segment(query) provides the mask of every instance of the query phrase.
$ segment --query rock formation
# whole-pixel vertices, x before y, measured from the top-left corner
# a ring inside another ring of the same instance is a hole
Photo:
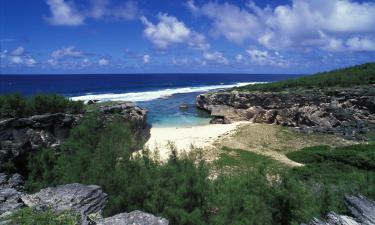
[[[22,200],[26,206],[30,207],[34,207],[38,209],[51,209],[56,212],[62,212],[68,210],[72,211],[80,216],[82,220],[82,224],[88,224],[87,218],[89,214],[96,213],[100,214],[102,209],[105,207],[107,200],[107,194],[105,194],[99,186],[93,185],[84,185],[75,183],[55,187],[51,187],[44,189],[37,193],[29,195],[23,195]]]
[[[40,148],[55,147],[61,144],[67,137],[71,128],[77,125],[83,115],[72,115],[60,113],[54,114],[36,115],[26,118],[9,118],[0,120],[0,164],[4,166],[7,162],[13,162],[16,166],[20,164],[23,165],[27,159],[27,155],[31,152],[35,151]],[[0,170],[1,172],[2,166],[0,166]]]
[[[334,212],[330,212],[327,216],[326,222],[319,219],[315,218],[309,223],[307,225],[375,225],[375,202],[367,199],[362,196],[345,196],[345,203],[349,210],[352,216],[340,215]],[[305,223],[301,225],[306,225]]]
[[[45,148],[49,147],[54,148],[58,146],[68,137],[70,130],[78,124],[84,116],[84,114],[74,115],[59,113],[54,114],[36,115],[25,118],[0,118],[0,173],[8,163],[12,163],[21,174],[26,173],[24,170],[28,156],[31,153],[36,151],[41,148]],[[137,140],[145,140],[149,138],[149,127],[146,122],[147,111],[130,102],[124,102],[111,106],[105,106],[99,107],[99,117],[104,124],[108,121],[110,121],[112,116],[116,113],[122,116],[125,122],[129,124]]]
[[[15,174],[11,176],[8,176],[4,173],[0,173],[0,219],[11,214],[12,213],[20,209],[25,206],[25,205],[21,199],[23,187],[23,181],[20,175],[19,174]]]
[[[150,136],[150,127],[147,123],[146,118],[147,120],[147,110],[138,107],[135,103],[131,102],[123,102],[118,104],[110,106],[100,106],[99,109],[104,120],[105,121],[109,121],[114,114],[119,114],[130,127],[132,129],[134,137],[138,140],[143,140],[143,141],[147,140]]]
[[[0,223],[1,225],[1,220],[24,207],[33,207],[38,210],[43,210],[50,209],[57,213],[67,211],[80,215],[82,225],[92,224],[105,225],[168,225],[168,220],[140,211],[135,211],[128,213],[123,213],[102,219],[101,213],[107,202],[107,194],[105,194],[99,186],[93,185],[83,185],[78,183],[62,185],[55,187],[46,188],[34,194],[27,194],[22,191],[22,181],[19,175],[7,176],[4,174],[0,174]],[[91,219],[90,215],[94,215],[98,218],[94,220]]]
[[[367,87],[326,90],[306,90],[298,92],[238,92],[234,91],[230,92],[220,92],[203,94],[198,96],[196,100],[196,106],[201,109],[208,111],[214,117],[211,123],[230,123],[234,121],[246,120],[258,123],[267,123],[293,127],[297,127],[304,132],[318,132],[336,134],[348,139],[361,140],[365,140],[371,135],[375,135],[375,86],[373,85]]]
[[[151,214],[136,210],[129,213],[123,213],[107,218],[104,219],[96,223],[99,225],[168,225],[169,221],[165,219],[160,217],[157,217]]]

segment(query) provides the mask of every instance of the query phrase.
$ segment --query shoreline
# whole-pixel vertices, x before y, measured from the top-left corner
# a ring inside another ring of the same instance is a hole
[[[161,160],[163,161],[167,159],[170,153],[170,144],[174,145],[178,153],[182,153],[191,150],[192,145],[197,148],[206,148],[211,146],[219,139],[230,135],[234,133],[240,126],[251,123],[246,121],[244,122],[237,122],[229,124],[212,124],[192,126],[188,126],[176,127],[177,126],[169,127],[152,127],[150,131],[151,135],[149,139],[146,143],[144,148],[147,148],[152,152],[158,151]]]

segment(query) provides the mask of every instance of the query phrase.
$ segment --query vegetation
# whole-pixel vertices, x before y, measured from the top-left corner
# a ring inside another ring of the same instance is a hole
[[[280,224],[284,225],[304,223],[314,217],[324,216],[330,210],[341,212],[345,210],[343,203],[343,193],[356,194],[360,193],[375,198],[375,171],[373,166],[375,150],[374,144],[339,147],[335,149],[323,146],[312,147],[289,153],[291,159],[306,164],[306,166],[292,169],[279,163],[268,157],[237,149],[224,149],[218,161],[209,165],[201,159],[199,153],[195,156],[178,156],[173,146],[167,163],[161,164],[154,160],[147,151],[141,156],[134,156],[131,151],[138,143],[133,139],[128,127],[116,117],[104,129],[99,122],[95,113],[90,113],[80,125],[73,129],[69,138],[61,147],[58,154],[48,149],[41,151],[29,161],[30,174],[26,185],[29,191],[36,191],[43,187],[74,182],[100,185],[109,196],[109,203],[105,210],[106,216],[122,212],[127,212],[137,209],[165,217],[173,224]]]
[[[291,171],[304,182],[316,188],[315,192],[317,192],[320,200],[320,213],[323,215],[332,210],[341,211],[345,211],[345,207],[342,201],[344,194],[355,194],[360,193],[370,198],[375,199],[375,169],[374,165],[375,153],[375,144],[362,144],[350,146],[332,148],[325,146],[319,146],[302,149],[301,151],[292,152],[287,154],[293,160],[306,164],[306,166],[294,169]]]
[[[270,83],[250,85],[234,88],[234,90],[243,91],[273,91],[275,92],[284,91],[287,89],[310,88],[317,88],[340,87],[349,87],[357,85],[362,85],[375,84],[375,63],[368,63],[365,64],[327,72],[318,73],[311,76],[306,76],[294,79]]]
[[[27,225],[79,225],[80,223],[79,216],[76,216],[69,212],[55,213],[50,210],[39,211],[33,208],[25,208],[13,214],[8,218],[4,218],[7,222],[9,219],[9,223],[4,223],[11,225],[20,225],[18,224]],[[0,222],[1,224],[1,219]]]
[[[36,95],[30,98],[26,98],[26,97],[20,94],[9,94],[0,96],[0,118],[24,117],[33,115],[37,114],[54,113],[81,113],[84,108],[83,102],[70,100],[61,95],[54,94],[46,95]]]

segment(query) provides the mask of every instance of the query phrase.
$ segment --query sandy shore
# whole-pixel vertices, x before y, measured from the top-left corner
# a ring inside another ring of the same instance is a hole
[[[230,124],[212,124],[199,126],[185,127],[161,127],[151,128],[151,136],[145,146],[152,151],[158,150],[160,155],[160,160],[165,160],[168,156],[170,152],[169,143],[173,143],[176,148],[179,152],[185,151],[189,151],[192,145],[195,147],[202,148],[210,146],[218,139],[231,134],[233,132],[240,126],[249,122],[237,122]]]

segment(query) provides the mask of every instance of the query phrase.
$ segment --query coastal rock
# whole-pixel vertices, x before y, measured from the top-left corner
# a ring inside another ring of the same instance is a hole
[[[179,109],[183,110],[187,110],[189,108],[188,104],[184,103],[180,105],[179,108]]]
[[[367,199],[363,196],[346,196],[345,199],[346,206],[347,206],[351,213],[357,220],[366,225],[375,224],[375,202],[371,200]]]
[[[345,203],[348,208],[350,212],[351,216],[341,215],[334,212],[330,212],[327,216],[327,220],[325,221],[315,218],[309,223],[307,225],[375,225],[375,202],[368,199],[362,196],[345,196]],[[305,223],[300,225],[306,225]]]
[[[102,220],[97,223],[99,225],[167,225],[169,224],[168,220],[165,219],[160,217],[157,217],[151,214],[136,210],[129,213],[124,213],[118,214],[114,216],[106,218]]]
[[[19,174],[7,175],[4,173],[0,173],[0,219],[5,217],[20,209],[25,206],[21,199],[23,187],[23,180]]]
[[[105,194],[99,186],[93,185],[84,185],[76,183],[71,184],[63,185],[60,186],[43,189],[39,192],[34,194],[28,195],[23,195],[22,200],[26,206],[30,207],[34,207],[40,209],[51,209],[57,212],[61,212],[67,210],[71,210],[81,216],[82,224],[88,224],[87,218],[89,214],[96,213],[100,214],[102,209],[105,207],[107,200],[107,194]]]
[[[370,139],[370,136],[375,134],[375,91],[374,93],[375,85],[370,85],[366,87],[331,90],[322,90],[316,89],[303,92],[241,92],[235,91],[229,92],[221,91],[214,93],[201,94],[197,96],[196,103],[197,108],[210,112],[213,117],[212,122],[217,123],[228,123],[245,120],[257,123],[264,123],[295,127],[299,128],[303,132],[316,132],[332,134],[336,134],[348,139],[361,141]]]
[[[6,164],[13,164],[22,175],[28,174],[25,167],[29,155],[42,148],[55,148],[62,144],[69,135],[70,130],[78,124],[85,115],[81,114],[74,115],[62,113],[52,114],[36,115],[25,118],[12,118],[0,119],[0,172],[5,170]],[[115,105],[99,107],[99,118],[104,126],[110,120],[114,114],[119,114],[123,118],[125,123],[129,124],[136,139],[140,141],[148,140],[150,133],[150,128],[147,124],[146,120],[147,116],[147,111],[137,106],[131,102],[124,102]]]
[[[0,122],[0,172],[6,163],[12,163],[17,167],[21,167],[26,164],[26,161],[29,153],[34,152],[41,148],[55,147],[59,145],[68,137],[70,129],[71,129],[78,124],[82,116],[80,115],[73,115],[61,113],[54,114],[36,115],[26,118],[14,118],[2,119]]]
[[[99,107],[99,111],[101,112],[101,116],[103,121],[110,121],[112,116],[115,114],[119,114],[123,118],[124,122],[128,124],[132,130],[134,136],[138,141],[143,141],[147,140],[150,136],[150,127],[147,123],[147,115],[148,111],[139,107],[133,102],[121,102],[121,103],[114,105],[107,106],[103,106]]]

